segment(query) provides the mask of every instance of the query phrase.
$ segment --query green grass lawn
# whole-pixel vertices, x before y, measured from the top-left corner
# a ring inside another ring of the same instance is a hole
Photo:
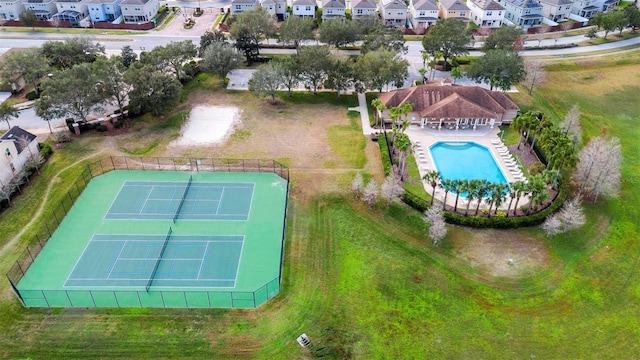
[[[306,202],[294,198],[290,201],[282,292],[258,310],[62,309],[23,309],[12,295],[6,280],[0,283],[0,358],[71,358],[75,357],[263,359],[322,358],[399,359],[524,359],[632,359],[640,355],[640,280],[637,269],[640,262],[639,206],[640,202],[640,143],[638,95],[640,91],[640,53],[581,63],[552,64],[547,70],[547,81],[529,97],[525,90],[513,96],[523,109],[540,109],[556,122],[577,102],[581,108],[585,142],[605,129],[610,135],[620,137],[624,159],[621,198],[586,206],[588,222],[581,230],[546,240],[538,228],[515,230],[500,234],[530,238],[545,245],[550,257],[547,268],[514,278],[491,277],[478,271],[468,260],[459,256],[457,245],[487,231],[451,227],[442,247],[434,248],[425,235],[426,227],[421,214],[400,204],[370,209],[342,194],[324,194]],[[57,154],[11,210],[0,215],[0,245],[5,243],[30,219],[53,175],[94,149],[91,139],[71,144]],[[70,186],[68,180],[76,177],[83,166],[77,165],[60,174],[46,208],[51,208]],[[333,99],[338,106],[355,106],[353,98],[336,99],[329,95],[300,95],[292,102],[301,103]],[[0,257],[0,271],[6,272],[29,237],[24,237],[14,248]],[[330,150],[337,153],[362,152],[360,143],[339,141]],[[310,337],[318,352],[310,353],[294,341],[303,331]],[[333,130],[344,136],[357,136],[350,126]],[[504,136],[508,144],[517,141],[511,131]],[[176,131],[170,121],[167,129],[158,131]],[[353,164],[362,164],[355,156]]]

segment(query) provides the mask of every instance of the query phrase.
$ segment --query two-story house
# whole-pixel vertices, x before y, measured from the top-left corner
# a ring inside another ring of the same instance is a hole
[[[399,27],[405,27],[407,23],[408,8],[404,1],[400,0],[381,0],[378,5],[381,18],[384,23],[390,26]]]
[[[438,5],[439,7],[439,16],[444,19],[458,19],[464,21],[468,21],[468,17],[470,12],[468,7],[460,0],[440,0]]]
[[[562,22],[567,20],[571,12],[571,9],[573,2],[572,0],[538,0],[538,1],[542,7],[542,15],[546,18],[552,21],[557,22]]]
[[[54,0],[23,0],[23,3],[25,10],[32,10],[38,20],[43,21],[47,21],[51,19],[53,15],[57,13],[57,8]]]
[[[310,17],[315,18],[316,3],[315,0],[294,0],[292,3],[292,15],[297,16],[306,17]]]
[[[596,5],[596,0],[574,0],[571,10],[571,13],[584,18],[589,19],[596,15],[599,11],[599,9]]]
[[[595,2],[595,6],[598,7],[599,11],[602,12],[606,12],[612,10],[619,4],[620,0],[596,0]]]
[[[352,19],[359,19],[367,16],[371,16],[376,14],[377,6],[373,0],[351,0]]]
[[[59,21],[67,21],[74,25],[78,25],[80,21],[88,16],[88,9],[87,5],[84,0],[56,0],[57,13],[51,18]]]
[[[419,0],[415,1],[411,0],[409,7],[409,19],[412,25],[413,29],[418,30],[428,29],[428,28],[436,23],[438,19],[438,6],[431,0]]]
[[[25,9],[25,8],[21,0],[2,0],[0,3],[0,20],[18,20],[20,15]]]
[[[114,22],[122,16],[120,4],[123,0],[88,0],[87,5],[89,10],[89,14],[90,18],[93,23],[106,22]]]
[[[232,0],[231,3],[231,14],[236,15],[241,13],[247,10],[253,9],[259,5],[259,1],[257,0]]]
[[[492,0],[470,0],[466,2],[470,12],[470,20],[480,27],[497,28],[502,26],[506,11],[504,7]]]
[[[36,136],[15,125],[0,138],[0,182],[5,185],[14,177],[16,173],[22,169],[31,156],[39,151]]]
[[[154,18],[158,12],[159,8],[159,0],[123,0],[120,5],[123,18],[125,23],[145,23],[153,21]]]
[[[506,9],[505,22],[510,25],[520,26],[524,28],[528,28],[541,25],[543,17],[542,12],[542,6],[533,0],[498,0],[498,3]]]
[[[345,13],[346,9],[346,5],[344,0],[322,0],[322,19],[324,20],[336,18],[340,18],[345,19],[346,15]]]
[[[266,10],[270,15],[277,17],[278,21],[281,21],[285,20],[285,14],[287,9],[287,5],[286,0],[260,0],[260,6]]]

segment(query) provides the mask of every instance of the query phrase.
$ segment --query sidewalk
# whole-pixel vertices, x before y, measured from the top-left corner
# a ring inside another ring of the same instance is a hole
[[[356,111],[360,112],[362,128],[364,136],[368,136],[376,132],[370,125],[366,97],[362,92],[357,94],[359,105],[358,107],[348,108],[349,111]]]

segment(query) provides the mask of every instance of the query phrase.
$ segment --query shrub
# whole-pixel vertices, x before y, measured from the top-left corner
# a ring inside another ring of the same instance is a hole
[[[52,140],[57,143],[65,143],[71,141],[71,137],[69,133],[65,131],[61,130],[61,131],[54,132],[51,136]]]
[[[115,129],[118,129],[122,127],[123,123],[121,120],[118,120],[114,122],[113,125]]]
[[[102,125],[97,125],[96,127],[95,125],[95,130],[99,132],[104,132],[108,131],[108,128],[106,126]]]
[[[46,143],[39,143],[39,150],[41,155],[46,159],[52,154],[53,150],[50,144]]]
[[[545,169],[546,168],[544,164],[538,161],[537,160],[529,169],[530,176],[531,175],[536,175],[542,173]]]
[[[35,91],[30,91],[32,92],[28,92],[26,95],[27,100],[30,101],[36,100],[38,97]]]
[[[385,176],[387,176],[390,172],[392,167],[388,150],[386,139],[383,134],[382,135],[378,137],[378,143],[380,147],[381,152],[382,160]]]

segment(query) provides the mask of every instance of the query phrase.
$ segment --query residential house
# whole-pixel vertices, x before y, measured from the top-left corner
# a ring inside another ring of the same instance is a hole
[[[477,25],[481,27],[497,28],[502,26],[506,11],[503,6],[492,0],[470,0],[466,2],[470,12],[469,18]]]
[[[286,0],[260,0],[260,6],[264,8],[268,13],[278,18],[278,21],[281,21],[285,20],[285,14],[287,9],[287,5]]]
[[[411,0],[409,7],[409,19],[411,23],[413,29],[418,30],[428,29],[428,28],[436,23],[438,19],[438,6],[431,0],[419,0],[415,1]]]
[[[571,13],[583,18],[589,19],[596,15],[599,11],[599,7],[596,4],[596,0],[573,0],[573,4],[571,9]]]
[[[120,4],[123,0],[88,0],[87,4],[89,11],[90,18],[92,23],[96,23],[103,22],[119,23],[122,15]]]
[[[345,10],[346,12],[346,5],[344,0],[322,0],[322,20],[324,20],[336,18],[340,18],[345,19],[346,17]]]
[[[43,21],[47,21],[51,19],[53,15],[57,13],[57,8],[54,0],[23,0],[23,3],[25,10],[32,10],[38,20]]]
[[[439,16],[444,19],[458,19],[464,21],[468,21],[468,17],[470,12],[469,8],[460,0],[440,0],[438,5],[439,7]]]
[[[52,17],[53,20],[62,21],[67,21],[74,25],[78,25],[80,21],[88,16],[88,9],[87,5],[84,0],[56,0],[55,4],[58,12]]]
[[[292,15],[304,17],[310,17],[315,18],[316,3],[315,0],[294,0],[292,4]]]
[[[572,0],[538,0],[538,1],[542,7],[542,15],[546,18],[554,22],[562,22],[567,20],[571,12],[571,9],[573,2]]]
[[[381,18],[383,22],[387,25],[397,27],[405,27],[407,23],[408,10],[407,6],[403,0],[381,0],[378,5]]]
[[[22,169],[31,156],[39,151],[36,136],[16,126],[14,126],[0,138],[0,182],[4,184],[8,183],[18,171]]]
[[[260,1],[256,0],[232,0],[231,3],[231,13],[235,15],[254,8],[258,6]]]
[[[19,14],[23,12],[25,8],[21,0],[2,0],[0,3],[0,20],[19,20]]]
[[[352,19],[359,19],[367,16],[371,16],[376,14],[377,6],[373,0],[351,0]]]
[[[125,23],[146,23],[154,21],[154,17],[157,15],[159,8],[159,0],[123,0],[120,5],[124,22]]]
[[[510,123],[518,114],[519,108],[507,95],[499,91],[493,91],[477,86],[461,86],[440,82],[434,82],[423,85],[410,87],[384,93],[377,96],[387,108],[402,106],[406,103],[410,103],[414,106],[407,118],[411,119],[411,123],[422,127],[426,126],[439,129],[443,127],[453,128],[468,127],[475,129],[479,126],[488,126],[492,127]],[[389,121],[389,110],[385,110],[380,115],[385,121]]]
[[[522,27],[526,29],[535,26],[541,26],[543,17],[541,5],[533,0],[498,0],[498,3],[506,9],[505,22],[509,25],[513,25]]]
[[[604,12],[606,12],[612,10],[619,4],[620,0],[596,0],[595,2],[595,6],[598,7],[599,11]]]

